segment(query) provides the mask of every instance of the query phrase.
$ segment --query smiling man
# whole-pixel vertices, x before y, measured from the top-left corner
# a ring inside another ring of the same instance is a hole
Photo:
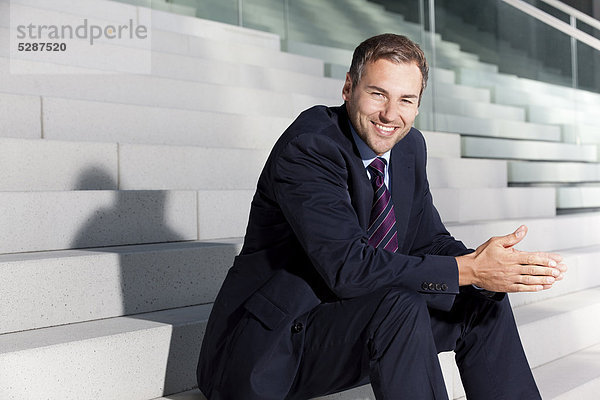
[[[426,149],[422,134],[412,127],[427,80],[428,66],[420,47],[403,36],[387,34],[370,38],[357,47],[342,92],[345,103],[340,107],[316,106],[302,113],[276,142],[258,182],[242,251],[229,271],[213,307],[202,346],[198,369],[198,385],[209,400],[260,400],[309,399],[371,382],[377,399],[448,399],[436,353],[454,349],[468,399],[540,399],[539,394],[522,348],[506,292],[548,290],[567,271],[558,254],[517,252],[513,247],[527,234],[524,225],[508,236],[492,238],[473,252],[446,231],[434,206],[426,175]]]

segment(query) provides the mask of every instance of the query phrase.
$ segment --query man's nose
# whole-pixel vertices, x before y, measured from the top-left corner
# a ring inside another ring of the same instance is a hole
[[[383,108],[380,113],[380,118],[382,122],[391,122],[396,120],[398,116],[398,110],[396,105],[390,102],[387,102]]]

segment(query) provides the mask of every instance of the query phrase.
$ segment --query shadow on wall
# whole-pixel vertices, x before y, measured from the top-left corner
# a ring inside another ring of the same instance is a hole
[[[93,248],[93,251],[115,254],[118,258],[118,273],[119,287],[106,295],[120,296],[122,304],[120,315],[151,322],[148,326],[157,328],[158,342],[151,343],[154,353],[161,354],[168,353],[166,365],[156,365],[157,371],[165,369],[164,382],[164,394],[170,394],[196,388],[196,367],[204,330],[204,324],[187,322],[202,320],[201,316],[194,315],[194,309],[155,313],[160,311],[195,305],[212,303],[221,283],[237,252],[237,247],[227,243],[200,243],[189,240],[189,233],[179,233],[169,222],[170,212],[166,211],[170,192],[149,190],[115,191],[99,190],[118,186],[109,174],[99,168],[89,168],[82,173],[77,183],[76,190],[93,190],[101,197],[106,197],[105,205],[92,213],[86,222],[79,230],[72,243],[71,248]],[[171,337],[167,348],[167,337]]]

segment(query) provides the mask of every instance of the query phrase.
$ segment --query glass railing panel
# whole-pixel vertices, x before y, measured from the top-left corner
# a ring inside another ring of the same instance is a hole
[[[570,23],[570,15],[566,12],[558,9],[554,7],[550,4],[541,0],[525,0],[527,3],[532,5],[538,9],[556,18],[565,23]]]
[[[235,25],[239,25],[240,21],[239,3],[238,0],[173,0],[174,3],[184,4],[196,8],[196,16],[199,18],[208,19]]]
[[[286,2],[283,0],[244,0],[241,2],[242,16],[242,26],[254,29],[273,33],[278,35],[283,39],[286,35]]]
[[[240,17],[238,6],[238,0],[116,0],[125,3],[147,7],[157,10],[165,11],[177,14],[191,16],[225,23],[229,24],[238,25]]]
[[[460,44],[462,50],[476,55],[482,62],[497,65],[499,72],[550,83],[571,86],[572,82],[571,51],[571,37],[551,27],[499,0],[463,0],[459,2],[451,0],[436,0],[436,29],[444,38]],[[482,69],[489,68],[470,61],[468,56],[460,55],[449,59],[439,61],[448,65],[461,68]]]
[[[577,64],[577,87],[586,90],[600,92],[600,51],[582,42],[577,42],[576,52]],[[600,29],[597,29],[581,21],[577,21],[576,28],[586,33],[599,40],[600,40]]]
[[[583,43],[579,42],[577,44],[577,82],[578,88],[590,91],[600,92],[600,51],[597,50]],[[600,34],[596,32],[596,37],[600,38]]]

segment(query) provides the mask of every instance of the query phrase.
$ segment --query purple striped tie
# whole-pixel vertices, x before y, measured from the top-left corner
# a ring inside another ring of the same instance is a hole
[[[393,202],[392,203],[391,195],[384,182],[384,175],[386,164],[385,158],[377,157],[368,167],[371,174],[371,180],[375,194],[371,214],[369,226],[367,232],[369,236],[369,244],[376,248],[381,247],[391,252],[396,252],[398,248],[398,244],[396,224]]]

